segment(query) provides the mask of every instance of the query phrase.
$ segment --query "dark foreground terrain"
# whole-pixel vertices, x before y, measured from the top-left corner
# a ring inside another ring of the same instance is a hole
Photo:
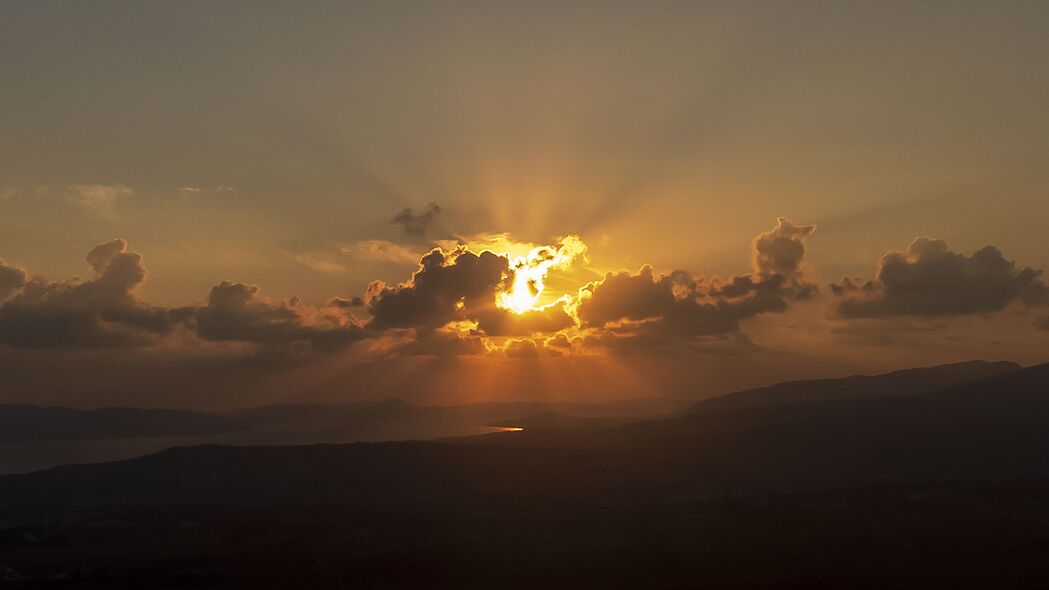
[[[192,588],[205,587],[599,587],[711,587],[715,588],[790,587],[1043,587],[1049,573],[1049,485],[930,484],[876,487],[830,492],[738,498],[684,498],[626,502],[612,498],[531,496],[525,493],[473,496],[404,505],[394,502],[260,506],[179,506],[91,511],[76,520],[4,528],[0,540],[4,561],[4,587]]]
[[[641,423],[515,432],[450,441],[283,447],[184,447],[129,461],[68,467],[0,478],[0,581],[10,588],[349,587],[788,587],[1044,587],[1049,584],[1049,364],[895,397],[874,394],[693,413]]]

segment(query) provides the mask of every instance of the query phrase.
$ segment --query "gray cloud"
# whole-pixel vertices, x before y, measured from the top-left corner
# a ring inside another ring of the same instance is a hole
[[[531,311],[521,315],[494,306],[480,311],[473,317],[478,323],[479,329],[488,336],[525,336],[540,333],[549,333],[558,331],[575,325],[575,321],[571,315],[565,311],[563,305],[557,304],[545,308]]]
[[[365,306],[364,299],[358,296],[350,298],[334,297],[328,301],[328,306],[338,308],[361,308]]]
[[[486,251],[478,255],[461,247],[450,252],[437,248],[423,257],[419,268],[405,285],[389,287],[379,281],[370,284],[366,300],[372,315],[369,327],[375,329],[400,328],[415,328],[421,331],[433,330],[453,321],[475,318],[495,309],[495,293],[500,289],[509,270],[508,259]]]
[[[477,255],[462,245],[450,251],[436,248],[422,258],[419,268],[405,284],[390,288],[381,282],[374,282],[369,286],[366,301],[373,318],[368,325],[371,329],[412,328],[421,334],[440,328],[454,321],[474,321],[482,335],[498,337],[529,335],[542,332],[554,332],[575,325],[575,319],[560,304],[520,314],[496,306],[496,294],[513,283],[515,275],[506,256],[484,251]]]
[[[401,354],[416,355],[438,356],[442,357],[451,356],[475,355],[483,353],[487,350],[483,341],[479,334],[457,334],[439,330],[431,332],[416,333],[410,341],[396,350]]]
[[[411,208],[406,208],[399,212],[391,220],[390,222],[401,226],[407,235],[415,237],[420,237],[428,235],[431,229],[435,224],[442,211],[441,207],[435,203],[430,202],[422,213],[415,214]]]
[[[0,264],[0,282],[21,290],[0,305],[0,343],[21,348],[122,348],[154,345],[179,326],[205,340],[246,342],[260,345],[262,352],[284,352],[298,350],[336,350],[364,337],[364,332],[349,312],[351,307],[364,305],[360,298],[348,299],[335,298],[322,308],[303,305],[295,298],[286,303],[273,303],[261,297],[254,285],[224,281],[211,290],[206,305],[199,307],[167,308],[152,306],[138,300],[134,292],[146,279],[147,271],[140,254],[128,251],[125,240],[118,239],[94,246],[85,259],[94,272],[93,279],[57,282],[38,277],[26,281],[21,271]]]
[[[563,352],[567,352],[573,349],[573,344],[565,334],[560,333],[545,340],[544,344],[545,348],[558,350]]]
[[[812,234],[816,229],[815,225],[799,226],[795,225],[783,217],[778,217],[776,226],[770,230],[758,234],[754,239],[752,245],[752,253],[753,266],[756,273],[764,277],[780,276],[793,277],[797,275],[805,252],[804,239]]]
[[[236,341],[260,344],[272,349],[307,344],[314,350],[337,350],[363,338],[365,333],[342,303],[347,300],[335,299],[334,305],[318,308],[301,305],[295,297],[287,303],[270,301],[260,296],[258,286],[228,281],[224,281],[212,288],[206,305],[197,309],[195,313],[197,333],[204,339],[214,341]]]
[[[19,268],[8,265],[0,258],[0,304],[14,293],[23,287],[26,282],[26,275],[25,271]]]
[[[651,267],[645,266],[637,273],[609,273],[604,279],[586,286],[576,312],[583,327],[603,329],[621,335],[654,338],[687,338],[734,333],[739,330],[739,321],[761,313],[786,311],[790,301],[807,298],[815,292],[815,286],[802,280],[801,263],[804,253],[804,239],[814,231],[814,226],[796,226],[780,217],[775,227],[756,236],[753,242],[753,273],[733,277],[727,280],[697,278],[682,270],[656,277]]]
[[[511,358],[538,358],[542,345],[531,339],[520,339],[514,340],[507,343],[504,349],[504,353]]]
[[[86,258],[95,273],[93,280],[55,282],[38,277],[25,282],[20,292],[0,305],[0,343],[24,348],[126,347],[152,344],[188,318],[189,310],[154,307],[138,301],[133,292],[145,280],[146,270],[139,253],[128,252],[125,240],[114,240],[94,247]]]
[[[890,252],[879,260],[875,279],[867,282],[849,278],[831,285],[832,291],[841,298],[837,305],[837,313],[846,318],[884,317],[912,315],[923,316],[959,315],[1002,311],[1011,302],[1021,301],[1028,305],[1049,305],[1049,289],[1041,278],[1041,271],[1027,267],[1018,270],[1013,261],[1007,260],[998,249],[988,245],[969,256],[951,251],[942,239],[916,238],[904,252]]]
[[[118,201],[132,196],[136,193],[131,187],[115,185],[71,185],[57,189],[53,187],[39,187],[38,192],[47,193],[57,191],[64,194],[69,201],[82,208],[106,219],[117,220],[115,208]]]

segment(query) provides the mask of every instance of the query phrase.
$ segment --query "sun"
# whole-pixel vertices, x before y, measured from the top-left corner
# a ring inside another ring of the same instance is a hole
[[[520,256],[511,260],[510,268],[513,272],[513,280],[508,290],[500,293],[497,301],[499,306],[519,314],[542,308],[538,304],[545,287],[545,278],[551,269],[567,267],[577,256],[585,255],[586,246],[578,236],[568,236],[559,240],[557,246],[542,246],[534,248],[525,256]]]

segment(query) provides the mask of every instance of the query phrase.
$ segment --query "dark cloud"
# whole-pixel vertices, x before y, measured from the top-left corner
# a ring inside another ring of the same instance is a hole
[[[0,305],[0,343],[27,348],[129,347],[152,344],[188,318],[191,310],[153,307],[137,300],[133,292],[145,280],[146,270],[140,254],[128,252],[125,240],[114,240],[94,247],[86,258],[95,273],[93,280],[56,282],[37,277],[25,282],[20,292]]]
[[[503,349],[507,356],[513,358],[537,358],[540,354],[541,346],[531,339],[510,340]]]
[[[485,335],[498,337],[505,336],[525,336],[540,333],[552,333],[575,325],[575,320],[565,309],[562,304],[558,303],[541,309],[531,310],[522,314],[518,314],[511,311],[493,306],[477,313],[475,319],[478,323],[478,327]]]
[[[285,303],[273,303],[261,297],[256,286],[226,281],[213,288],[204,307],[167,308],[151,306],[137,299],[135,292],[147,277],[147,271],[140,254],[128,251],[126,241],[117,239],[95,246],[85,259],[94,272],[93,279],[56,282],[37,277],[30,280],[6,279],[11,285],[22,284],[19,292],[0,305],[0,343],[22,348],[122,348],[155,345],[178,326],[208,341],[234,341],[258,344],[263,352],[282,352],[294,349],[317,350],[336,350],[362,338],[365,334],[348,310],[364,301],[336,298],[323,308],[302,305],[296,297]],[[10,267],[0,266],[0,277],[15,276],[2,270]]]
[[[547,339],[544,343],[545,347],[562,351],[567,352],[573,349],[573,343],[565,334],[561,333]]]
[[[752,244],[753,258],[753,264],[755,272],[764,277],[780,276],[793,277],[799,272],[804,252],[804,239],[812,234],[816,229],[814,225],[800,226],[795,225],[785,218],[778,217],[776,226],[770,230],[759,234],[755,237]]]
[[[20,268],[9,266],[0,258],[0,304],[14,293],[23,287],[26,282],[26,273]]]
[[[391,220],[390,222],[401,226],[407,235],[415,237],[420,237],[428,235],[435,224],[442,211],[441,207],[435,203],[430,202],[422,213],[415,214],[411,208],[406,208],[399,212]]]
[[[365,306],[364,299],[358,296],[350,298],[334,297],[328,301],[328,306],[338,308],[360,308]]]
[[[905,252],[891,252],[882,257],[877,266],[876,279],[866,282],[848,278],[831,285],[832,291],[841,298],[837,305],[838,314],[848,318],[869,318],[913,315],[922,316],[937,316],[997,312],[1016,300],[1030,305],[1049,305],[1049,289],[1041,278],[1041,271],[1030,268],[1017,269],[1014,262],[1006,259],[998,249],[988,245],[969,256],[951,251],[942,239],[916,238]]]
[[[603,280],[589,284],[581,293],[582,299],[577,308],[577,314],[584,327],[600,327],[612,322],[625,319],[632,320],[667,317],[672,314],[679,301],[675,294],[675,285],[683,284],[667,274],[655,279],[651,266],[645,266],[635,275],[628,273],[608,273]],[[690,277],[684,287],[688,289],[693,289],[695,284]],[[686,306],[692,302],[686,302]]]
[[[509,269],[508,258],[486,251],[476,255],[462,246],[449,252],[436,248],[421,259],[419,268],[404,285],[389,287],[379,281],[370,284],[366,298],[372,318],[368,325],[371,329],[414,328],[423,332],[439,328],[451,322],[475,319],[481,315],[494,313],[496,292],[502,288]]]
[[[363,338],[365,333],[345,307],[339,303],[346,300],[336,299],[336,304],[321,308],[303,305],[295,297],[287,303],[270,301],[262,297],[257,286],[225,280],[211,289],[206,305],[197,309],[195,315],[197,332],[201,338],[213,341],[235,341],[259,344],[273,350],[307,344],[314,350],[337,350]]]
[[[473,355],[481,354],[487,351],[484,341],[478,333],[462,334],[439,330],[420,334],[414,334],[407,343],[396,349],[398,353],[414,355],[440,356],[438,357]]]
[[[782,217],[774,228],[755,237],[753,244],[753,273],[724,280],[698,278],[680,270],[656,277],[651,267],[645,266],[637,273],[610,273],[602,280],[590,284],[582,290],[576,313],[583,327],[608,330],[622,337],[684,338],[734,333],[739,330],[739,321],[761,313],[786,311],[790,301],[807,298],[815,292],[815,286],[802,280],[801,263],[804,253],[804,239],[814,231],[814,226],[795,226]]]
[[[754,239],[754,273],[727,279],[699,280],[680,270],[658,279],[647,266],[637,274],[611,274],[581,290],[582,301],[576,306],[562,302],[519,314],[497,305],[498,295],[514,283],[516,271],[506,256],[486,251],[474,253],[463,244],[449,251],[437,248],[426,254],[408,281],[395,287],[373,281],[364,298],[333,297],[322,307],[307,306],[295,298],[280,303],[263,298],[257,286],[227,280],[213,287],[203,306],[174,309],[147,306],[135,298],[134,291],[147,277],[141,255],[127,251],[126,242],[117,239],[94,247],[86,258],[96,275],[92,281],[55,283],[11,273],[11,289],[21,289],[0,308],[0,326],[4,327],[3,342],[23,347],[85,347],[153,345],[177,326],[205,341],[256,344],[261,355],[337,350],[364,339],[409,334],[410,342],[393,348],[406,354],[477,354],[490,349],[484,338],[525,338],[543,350],[546,338],[581,323],[584,328],[606,330],[611,334],[665,339],[736,333],[739,320],[759,313],[785,310],[788,301],[806,296],[813,288],[801,280],[802,241],[812,230],[780,219],[776,227]],[[551,355],[573,347],[565,338],[551,341]],[[365,306],[370,317],[365,325],[357,321],[350,311]],[[461,322],[454,332],[443,330],[452,322]]]

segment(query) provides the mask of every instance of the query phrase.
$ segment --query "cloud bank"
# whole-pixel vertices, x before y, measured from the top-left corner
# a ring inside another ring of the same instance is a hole
[[[786,311],[791,302],[808,298],[816,293],[816,285],[804,281],[801,269],[805,239],[814,232],[816,226],[797,226],[780,217],[775,227],[756,236],[752,244],[752,273],[725,278],[715,277],[696,277],[681,269],[657,277],[650,266],[642,267],[638,273],[609,273],[600,281],[591,283],[582,289],[575,310],[582,327],[603,330],[619,337],[642,336],[650,346],[653,339],[688,339],[701,336],[723,335],[739,332],[741,320],[763,313]]]
[[[272,302],[262,297],[257,286],[229,281],[224,281],[211,289],[206,305],[196,309],[194,315],[197,333],[203,339],[213,341],[232,341],[253,343],[277,350],[296,345],[309,345],[312,349],[320,351],[340,349],[364,337],[363,331],[349,311],[354,302],[336,298],[323,308],[304,305],[295,298],[288,302]]]
[[[139,254],[127,251],[127,242],[118,239],[95,246],[85,259],[94,272],[94,279],[83,281],[77,279],[55,282],[39,276],[26,281],[8,280],[6,286],[17,285],[19,291],[0,305],[0,343],[25,348],[131,347],[152,344],[188,318],[190,310],[155,307],[138,300],[134,292],[146,278],[146,269]],[[12,276],[8,271],[1,274]]]
[[[1030,306],[1049,305],[1049,288],[1042,279],[1040,271],[1029,267],[1019,268],[995,247],[987,246],[968,256],[952,251],[944,240],[923,238],[914,239],[904,252],[889,252],[879,260],[874,280],[864,282],[850,277],[831,285],[832,292],[839,297],[836,307],[837,313],[844,318],[871,318],[905,316],[942,316],[999,312],[1015,301]]]
[[[378,355],[439,356],[499,354],[507,358],[676,351],[733,354],[761,349],[743,331],[743,321],[760,315],[783,313],[799,302],[819,297],[818,288],[806,276],[805,247],[816,228],[779,218],[774,226],[751,240],[751,272],[732,276],[697,276],[680,269],[663,274],[646,265],[635,272],[610,272],[572,292],[550,294],[539,304],[547,273],[565,272],[585,257],[585,244],[573,235],[515,256],[462,243],[432,247],[404,282],[393,285],[374,280],[362,295],[336,295],[319,305],[267,299],[257,285],[230,280],[218,282],[198,304],[172,308],[152,305],[140,299],[137,292],[148,274],[142,257],[119,238],[93,247],[84,259],[92,273],[91,279],[50,280],[0,260],[0,346],[29,349],[88,349],[237,346],[258,354],[294,356],[330,354],[367,340],[367,351]],[[880,259],[874,280],[845,279],[831,285],[834,316],[841,322],[904,316],[943,316],[1000,312],[1013,303],[1030,307],[1049,306],[1049,290],[1038,269],[1019,267],[990,245],[970,255],[954,252],[941,240],[918,238],[904,252],[891,252]],[[403,215],[405,223],[426,225],[425,215]],[[1034,328],[1049,330],[1049,317],[1033,321]]]

